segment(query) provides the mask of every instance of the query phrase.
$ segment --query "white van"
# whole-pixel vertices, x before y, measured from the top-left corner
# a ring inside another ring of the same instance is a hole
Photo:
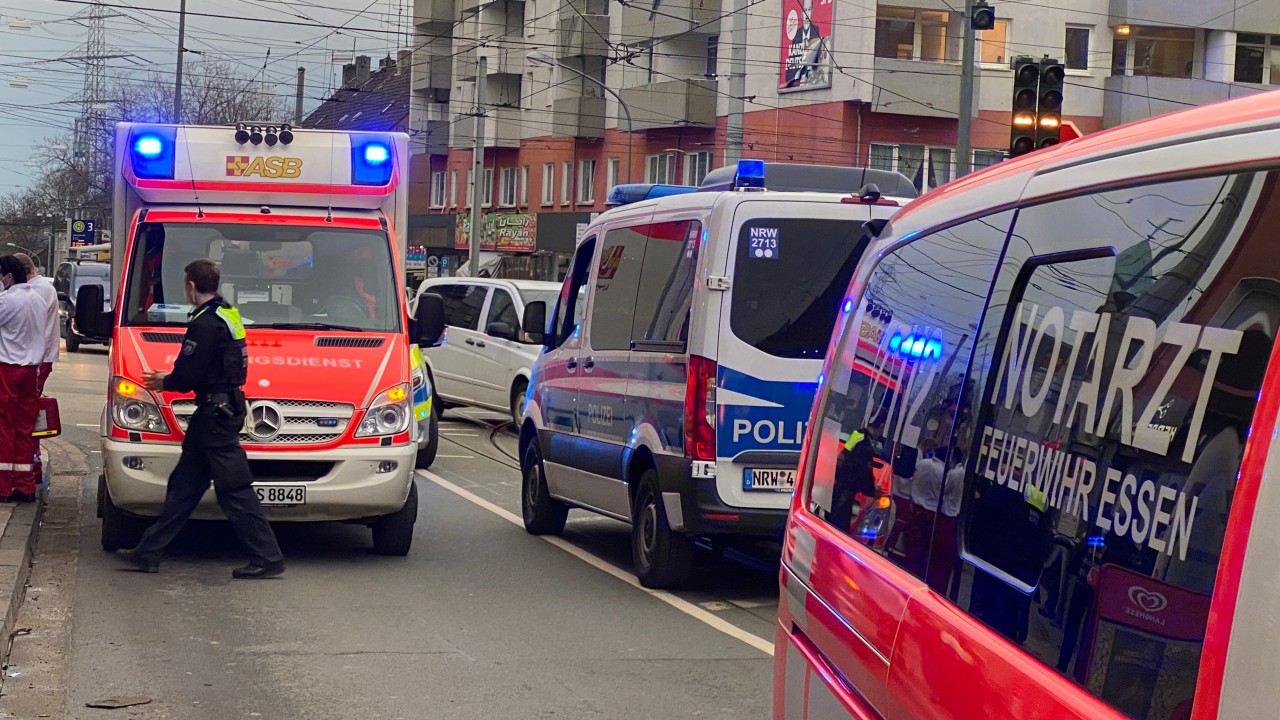
[[[413,304],[425,293],[439,295],[443,302],[445,330],[438,345],[423,350],[437,398],[452,405],[465,405],[510,412],[517,425],[522,413],[533,364],[542,347],[524,333],[521,324],[525,306],[531,301],[553,302],[560,288],[559,283],[485,278],[433,278],[425,281],[419,288]]]
[[[549,321],[544,351],[536,363],[519,441],[523,475],[523,512],[526,529],[532,534],[561,533],[569,507],[579,507],[632,523],[635,571],[646,587],[676,587],[689,579],[695,535],[781,537],[805,429],[833,322],[842,310],[844,292],[862,254],[879,226],[916,192],[908,179],[896,173],[847,168],[745,162],[710,173],[700,189],[620,185],[610,199],[671,194],[604,212],[584,233]],[[532,303],[525,315],[525,328],[539,327],[544,308]]]

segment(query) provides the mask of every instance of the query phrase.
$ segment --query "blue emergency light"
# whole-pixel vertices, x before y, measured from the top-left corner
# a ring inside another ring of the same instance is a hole
[[[175,172],[176,127],[155,127],[135,130],[131,133],[130,151],[131,166],[135,177],[141,179],[173,179]]]
[[[352,147],[352,183],[358,185],[384,186],[389,184],[393,175],[394,165],[390,142],[381,138],[372,138],[353,142]]]
[[[908,359],[917,360],[937,360],[942,358],[942,342],[938,339],[922,336],[910,335],[905,338],[899,334],[894,334],[891,338],[888,345],[890,352],[896,353]]]
[[[734,189],[756,188],[765,189],[765,162],[761,160],[739,160],[735,174]]]
[[[691,186],[645,183],[643,184],[626,184],[618,185],[612,188],[606,200],[606,205],[624,205],[651,199],[695,192],[698,188]]]

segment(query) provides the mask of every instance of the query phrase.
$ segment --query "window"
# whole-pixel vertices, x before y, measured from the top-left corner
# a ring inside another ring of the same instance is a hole
[[[482,172],[482,176],[480,192],[483,193],[481,207],[491,207],[493,200],[494,176],[494,170],[490,168],[484,168]]]
[[[610,230],[605,236],[598,269],[590,331],[591,347],[596,350],[615,350],[634,349],[640,351],[683,352],[688,335],[688,320],[696,278],[697,252],[701,231],[700,222],[689,220],[632,226]]]
[[[522,207],[528,207],[528,188],[530,176],[530,167],[524,164],[521,168],[519,187],[519,205]]]
[[[560,196],[561,205],[568,205],[571,201],[572,167],[571,162],[565,161],[562,165]]]
[[[516,168],[503,168],[501,171],[501,182],[499,190],[499,205],[502,207],[514,207],[516,204],[518,188],[517,185],[517,173]]]
[[[1239,33],[1237,37],[1235,68],[1235,82],[1280,85],[1280,35],[1265,36],[1267,35]]]
[[[967,222],[899,247],[882,258],[868,277],[865,291],[843,333],[830,366],[829,393],[819,406],[820,432],[810,487],[804,489],[807,506],[841,531],[936,587],[944,587],[959,558],[955,540],[963,502],[964,470],[954,439],[970,434],[965,383],[973,348],[973,332],[982,314],[1013,211]],[[856,494],[870,495],[888,493],[892,506],[887,512],[872,504],[861,505]]]
[[[444,208],[446,200],[446,172],[433,172],[431,176],[431,198],[430,203],[432,208]]]
[[[874,143],[870,145],[869,168],[898,172],[910,179],[919,191],[924,192],[942,185],[949,181],[953,174],[953,149],[904,144],[892,145]]]
[[[520,319],[518,318],[514,301],[506,290],[495,288],[492,295],[485,325],[486,334],[490,334],[489,329],[495,323],[505,324],[513,333],[520,329]]]
[[[1194,29],[1141,26],[1132,26],[1128,40],[1116,38],[1113,55],[1113,74],[1122,74],[1116,69],[1124,69],[1128,75],[1179,78],[1193,77],[1196,33]]]
[[[577,330],[585,314],[594,249],[596,242],[595,237],[589,237],[577,247],[558,300],[556,302],[554,319],[551,328],[553,336],[548,338],[548,347],[557,348],[564,344]]]
[[[618,228],[608,231],[604,237],[594,290],[595,294],[590,326],[590,343],[593,350],[626,350],[631,348],[632,331],[646,242],[645,225],[631,228]]]
[[[1079,26],[1067,26],[1065,31],[1064,56],[1064,63],[1067,70],[1087,71],[1089,67],[1090,44],[1091,28]]]
[[[614,187],[619,184],[620,162],[619,158],[610,158],[607,162],[607,180],[606,187],[610,190]]]
[[[596,161],[593,159],[584,159],[579,162],[578,191],[577,203],[582,204],[592,204],[594,201],[594,192]]]
[[[685,153],[684,166],[684,184],[696,186],[700,184],[711,168],[712,156],[711,152],[703,151],[701,152]]]
[[[832,327],[856,265],[869,239],[859,222],[779,218],[750,220],[743,225],[737,243],[736,259],[730,272],[733,282],[730,323],[733,333],[746,343],[774,356],[788,358],[823,359],[828,344]]]
[[[719,37],[715,34],[707,37],[707,46],[705,78],[714,78],[717,74]]]
[[[875,48],[876,57],[904,60],[918,60],[934,62],[957,61],[957,57],[948,36],[950,14],[945,11],[935,11],[879,6],[877,10]]]
[[[658,154],[647,156],[646,183],[671,184],[675,183],[676,162],[674,154]]]
[[[429,287],[428,292],[439,294],[443,299],[446,325],[475,331],[486,297],[488,288],[481,285],[439,285]]]
[[[449,207],[455,207],[457,204],[458,171],[454,170],[450,172],[449,199],[448,203]]]
[[[554,202],[554,163],[544,163],[543,169],[542,186],[542,206],[551,206]]]
[[[1193,179],[1071,198],[1022,209],[976,337],[974,381],[957,406],[971,408],[972,432],[957,441],[968,446],[960,561],[941,593],[1030,654],[1130,717],[1178,717],[1192,702],[1212,590],[1245,447],[1280,314],[1280,283],[1269,269],[1279,201],[1274,173]]]
[[[1005,152],[1002,150],[992,150],[976,149],[974,152],[972,166],[975,171],[995,165],[1004,160]]]
[[[981,64],[1010,67],[1010,58],[1008,48],[1008,20],[997,20],[991,30],[979,32],[978,36],[981,44],[979,57]]]

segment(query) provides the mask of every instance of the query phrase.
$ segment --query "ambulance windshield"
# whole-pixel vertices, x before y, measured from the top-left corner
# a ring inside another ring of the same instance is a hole
[[[126,277],[125,325],[185,324],[190,307],[184,297],[184,268],[193,260],[208,257],[221,264],[221,296],[239,308],[246,326],[310,329],[325,328],[386,332],[401,331],[401,305],[395,290],[396,283],[387,234],[381,230],[309,225],[226,223],[141,223]]]

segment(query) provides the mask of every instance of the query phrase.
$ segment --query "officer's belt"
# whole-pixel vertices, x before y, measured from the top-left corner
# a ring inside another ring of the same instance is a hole
[[[197,393],[196,400],[197,404],[225,405],[236,405],[244,402],[243,392],[238,390],[229,391],[211,392],[201,394]]]

